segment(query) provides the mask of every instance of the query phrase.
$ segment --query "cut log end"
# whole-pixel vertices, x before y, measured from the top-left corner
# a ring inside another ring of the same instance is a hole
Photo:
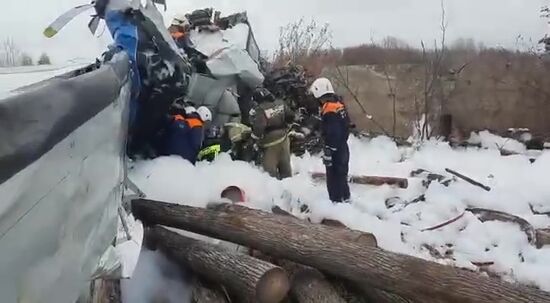
[[[365,233],[361,233],[356,239],[356,243],[358,243],[362,244],[366,246],[378,247],[377,241],[376,237],[372,234]]]
[[[290,289],[290,283],[287,274],[283,269],[279,268],[273,268],[265,273],[260,279],[256,287],[256,302],[265,303],[278,303],[282,301],[287,295]]]

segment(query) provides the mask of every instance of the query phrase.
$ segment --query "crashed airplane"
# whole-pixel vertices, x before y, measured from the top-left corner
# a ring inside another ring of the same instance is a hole
[[[0,211],[0,292],[3,302],[75,302],[88,287],[92,277],[119,275],[129,275],[135,266],[140,247],[127,244],[140,236],[131,237],[120,227],[129,219],[123,206],[124,191],[134,188],[126,176],[126,147],[128,124],[131,119],[134,79],[131,63],[126,53],[106,54],[89,66],[22,88],[15,94],[0,102],[0,115],[0,135],[5,143],[0,145],[0,195],[2,199]],[[176,46],[168,34],[159,11],[150,0],[146,5],[134,7],[162,52],[169,68],[168,73],[185,70],[181,83],[186,88],[184,101],[207,106],[213,111],[215,125],[241,121],[239,102],[242,91],[255,88],[265,80],[259,66],[260,57],[258,48],[245,12],[219,19],[219,12],[211,25],[196,25],[192,32],[192,40],[197,50],[206,57],[207,73],[192,72],[189,68],[189,60],[176,51]],[[47,32],[52,36],[60,28]],[[69,21],[63,20],[57,25],[62,26]]]
[[[128,131],[139,115],[136,111],[136,85],[150,85],[136,77],[135,59],[122,52],[113,52],[112,48],[94,63],[62,75],[18,89],[17,93],[0,102],[0,123],[0,135],[4,143],[0,147],[0,195],[2,199],[0,210],[0,290],[3,302],[75,302],[88,288],[91,279],[101,277],[130,277],[136,265],[143,235],[143,228],[127,214],[129,198],[142,194],[127,177],[127,151]],[[232,123],[247,123],[249,110],[252,106],[251,92],[263,83],[279,97],[289,101],[297,112],[307,113],[305,90],[306,80],[303,70],[292,67],[269,71],[263,62],[246,12],[223,17],[211,9],[196,10],[188,15],[192,27],[190,38],[195,54],[207,68],[196,68],[194,59],[179,50],[165,28],[161,15],[153,1],[149,0],[144,5],[133,2],[132,11],[143,26],[143,33],[153,41],[142,55],[151,62],[160,63],[145,71],[155,77],[172,79],[173,87],[167,89],[174,100],[153,100],[161,87],[153,87],[142,102],[148,105],[141,111],[158,119],[173,106],[206,106],[213,112],[213,125],[220,128]],[[94,7],[94,3],[74,8],[56,20],[44,33],[49,37],[53,36],[76,15]],[[303,132],[317,138],[313,133],[317,119],[314,113],[303,118],[303,125],[295,125],[296,132]],[[96,15],[89,24],[93,33],[100,19]],[[295,150],[304,153],[304,144],[294,144]],[[129,231],[128,225],[136,227],[137,232]],[[155,54],[160,55],[162,62],[155,61]],[[152,125],[159,121],[148,120]]]

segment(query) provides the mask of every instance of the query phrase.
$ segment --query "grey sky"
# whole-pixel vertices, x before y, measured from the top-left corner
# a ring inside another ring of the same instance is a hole
[[[259,44],[262,49],[273,49],[277,47],[277,40],[280,27],[303,16],[307,19],[314,18],[321,23],[328,22],[332,28],[334,46],[346,46],[369,42],[371,38],[380,39],[388,35],[396,36],[413,45],[419,45],[420,40],[431,41],[439,37],[439,26],[441,13],[439,0],[294,0],[263,1],[257,0],[168,0],[168,10],[165,14],[167,22],[178,11],[185,12],[196,8],[213,7],[226,14],[247,9]],[[107,30],[100,38],[93,38],[86,26],[89,18],[83,15],[71,23],[53,39],[47,39],[42,36],[42,30],[56,17],[72,6],[83,4],[84,0],[2,0],[2,17],[0,17],[0,38],[12,36],[21,47],[36,57],[43,51],[51,53],[55,61],[62,61],[79,57],[92,58],[99,54],[111,38]],[[516,39],[518,35],[536,40],[543,36],[547,30],[546,23],[539,16],[539,8],[549,0],[444,0],[447,12],[448,30],[448,40],[452,41],[459,37],[473,38],[490,46],[516,47]]]

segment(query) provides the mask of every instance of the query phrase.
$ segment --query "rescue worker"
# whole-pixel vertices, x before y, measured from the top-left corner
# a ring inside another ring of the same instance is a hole
[[[224,128],[222,136],[222,151],[229,151],[231,156],[233,160],[238,160],[242,161],[249,162],[253,161],[254,157],[251,153],[247,151],[250,149],[247,148],[253,140],[251,138],[252,129],[248,126],[242,123],[236,122],[229,122],[224,124]]]
[[[265,88],[258,88],[254,93],[253,98],[257,105],[251,112],[252,122],[252,138],[256,140],[259,148],[263,152],[262,163],[263,169],[273,177],[280,179],[291,177],[292,173],[290,158],[290,143],[288,135],[289,131],[288,125],[294,118],[294,114],[284,102],[283,100],[275,99],[274,95]]]
[[[192,67],[181,55],[172,41],[165,39],[166,33],[166,28],[156,26],[151,18],[145,15],[141,9],[135,9],[129,0],[95,0],[94,5],[97,16],[105,21],[114,42],[109,51],[104,54],[106,62],[118,52],[124,52],[128,55],[131,71],[131,85],[130,108],[127,153],[130,158],[144,157],[149,158],[156,156],[158,151],[152,146],[157,134],[164,124],[165,117],[172,103],[176,100],[183,97],[187,89],[189,77],[187,75],[191,73]]]
[[[336,94],[330,81],[326,78],[319,78],[313,82],[309,90],[318,101],[322,104],[321,117],[321,129],[324,145],[323,162],[326,168],[326,178],[328,191],[330,200],[335,203],[350,202],[350,192],[348,182],[349,158],[350,156],[347,141],[349,137],[350,129],[350,120],[346,109],[340,98]]]
[[[207,132],[202,149],[199,153],[198,158],[199,161],[207,160],[208,161],[212,161],[221,153],[229,153],[232,159],[248,162],[253,161],[254,157],[246,151],[247,144],[251,141],[251,128],[244,124],[237,122],[229,122],[225,124],[223,128],[213,127]]]
[[[201,106],[195,111],[187,107],[185,116],[178,114],[171,117],[171,121],[167,127],[164,142],[163,155],[178,155],[195,165],[200,148],[204,139],[204,134],[205,124],[212,120],[212,116],[211,112],[207,107]]]
[[[189,49],[192,45],[191,41],[189,37],[189,33],[191,26],[186,16],[182,14],[177,14],[172,21],[168,29],[169,32],[179,48],[184,50],[187,54],[189,51]]]
[[[217,127],[218,126],[213,126],[206,131],[205,139],[204,140],[200,152],[198,153],[197,160],[200,161],[207,161],[211,162],[215,160],[218,155],[222,152],[221,136],[222,136],[221,128]]]
[[[190,37],[192,28],[192,26],[188,18],[183,14],[177,14],[173,19],[168,29],[171,36],[174,40],[178,48],[182,50],[189,60],[192,65],[198,73],[207,73],[208,69],[206,65],[207,57],[195,49],[192,41]]]

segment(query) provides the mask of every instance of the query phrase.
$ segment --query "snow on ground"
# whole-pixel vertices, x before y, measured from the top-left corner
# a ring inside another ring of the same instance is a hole
[[[53,65],[30,66],[14,67],[0,67],[0,100],[14,94],[16,89],[57,76],[76,69],[92,62],[77,60],[72,62],[67,62],[63,64]]]
[[[488,131],[482,131],[478,133],[472,133],[470,138],[467,142],[474,144],[481,144],[482,147],[492,149],[496,148],[518,153],[526,153],[526,148],[524,144],[514,139],[508,138],[504,138],[491,133]]]
[[[461,215],[467,207],[478,207],[507,212],[522,217],[538,228],[550,227],[550,218],[543,215],[533,215],[529,203],[540,209],[550,208],[550,188],[547,176],[550,165],[550,152],[544,152],[532,165],[525,155],[502,157],[495,145],[485,149],[470,148],[453,150],[445,143],[433,141],[427,142],[418,151],[411,148],[398,148],[389,138],[379,137],[369,141],[350,137],[351,162],[350,174],[409,177],[409,185],[407,189],[384,186],[351,185],[353,204],[334,205],[328,200],[325,184],[313,182],[309,173],[324,171],[320,157],[307,155],[292,159],[295,177],[280,181],[269,177],[266,173],[250,164],[232,160],[224,154],[213,163],[198,163],[195,167],[178,157],[166,157],[134,163],[131,173],[132,180],[152,199],[203,207],[210,201],[218,201],[220,193],[226,186],[237,185],[246,191],[248,206],[269,211],[274,204],[301,216],[309,216],[314,223],[326,218],[339,220],[351,228],[374,233],[381,248],[434,261],[426,246],[431,246],[444,255],[448,253],[454,259],[438,261],[472,269],[476,269],[472,262],[495,262],[489,269],[502,275],[505,279],[538,286],[550,292],[550,280],[546,277],[550,269],[550,247],[537,249],[529,244],[526,235],[516,224],[501,222],[481,222],[472,214],[467,212],[455,223],[433,231],[421,231]],[[446,186],[434,181],[427,189],[422,186],[422,179],[410,177],[410,172],[420,168],[450,177],[444,168],[450,168],[492,187],[490,193],[460,180]],[[388,209],[385,200],[410,201],[424,193],[426,200],[405,207],[399,206]],[[299,209],[302,204],[308,205],[311,213],[301,214]]]
[[[529,203],[542,212],[550,211],[550,187],[547,182],[550,165],[550,151],[543,152],[532,165],[525,155],[501,157],[498,148],[521,153],[525,152],[524,145],[512,139],[501,138],[488,132],[481,132],[470,139],[470,143],[480,143],[485,149],[472,148],[453,150],[444,143],[432,141],[425,144],[418,151],[408,148],[399,148],[388,138],[380,137],[367,141],[350,138],[351,157],[350,174],[408,177],[413,170],[421,168],[447,176],[444,168],[450,168],[469,176],[491,187],[492,191],[488,192],[462,181],[454,182],[448,188],[434,181],[426,190],[422,185],[422,179],[409,177],[409,187],[405,189],[383,186],[352,185],[353,205],[334,205],[328,201],[325,184],[312,182],[310,172],[323,172],[324,168],[319,157],[307,155],[293,159],[294,177],[281,181],[275,180],[251,164],[231,160],[223,154],[215,163],[198,163],[196,167],[176,157],[167,157],[136,163],[130,176],[150,198],[203,207],[210,201],[218,201],[220,192],[227,186],[236,184],[245,190],[251,207],[270,210],[272,205],[278,205],[302,217],[307,215],[315,223],[325,218],[338,219],[351,228],[374,233],[381,248],[433,260],[425,245],[433,246],[441,255],[451,251],[454,260],[443,261],[459,266],[475,269],[471,262],[494,262],[491,271],[500,273],[505,279],[536,285],[550,292],[550,280],[546,278],[550,269],[550,247],[536,249],[528,243],[526,236],[516,224],[499,222],[481,222],[469,212],[455,223],[433,231],[421,231],[463,214],[466,207],[479,207],[507,212],[525,218],[536,228],[550,227],[550,219],[546,216],[532,214]],[[168,285],[172,292],[166,292],[169,302],[188,295],[187,290],[181,288],[183,276],[169,270],[171,266],[160,255],[144,250],[133,278],[124,282],[124,289],[132,289],[125,296],[126,302],[140,302],[137,298],[147,298],[146,294],[165,292]],[[64,65],[0,69],[0,99],[9,95],[14,89],[53,77],[82,66],[83,62],[72,62]],[[426,200],[406,207],[398,206],[388,209],[385,202],[389,199],[398,203],[415,199],[424,193]],[[307,204],[312,213],[301,214],[298,207]]]

